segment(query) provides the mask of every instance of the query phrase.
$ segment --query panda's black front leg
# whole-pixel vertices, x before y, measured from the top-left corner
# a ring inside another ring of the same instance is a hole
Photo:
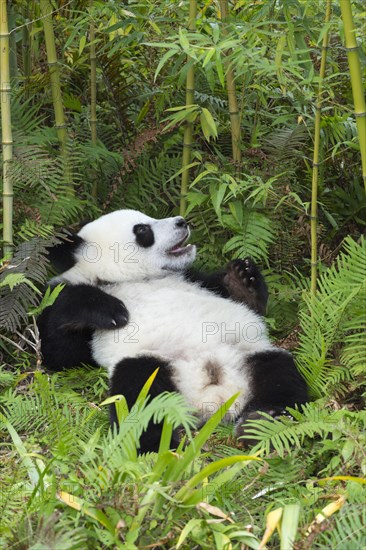
[[[264,278],[259,269],[251,258],[247,258],[243,260],[239,259],[229,262],[225,271],[221,271],[208,274],[191,269],[185,273],[186,278],[192,282],[197,282],[203,287],[216,293],[225,298],[231,298],[236,301],[245,304],[259,314],[264,315],[266,310],[268,295],[267,287]]]
[[[48,323],[54,323],[57,328],[69,330],[81,330],[86,328],[93,329],[111,329],[124,327],[128,322],[128,312],[124,304],[118,299],[106,293],[98,287],[85,284],[80,284],[76,285],[67,285],[64,287],[53,305],[45,309],[38,320],[42,324],[42,317],[47,318]]]
[[[90,343],[95,329],[111,329],[124,327],[128,321],[128,311],[121,301],[98,288],[90,285],[81,284],[79,285],[66,285],[58,296],[54,304],[46,308],[38,318],[37,323],[39,329],[41,344],[41,350],[45,366],[52,370],[59,370],[79,366],[84,363],[96,366],[91,351]]]
[[[134,413],[133,407],[140,392],[146,382],[156,369],[160,368],[149,391],[150,398],[154,398],[164,392],[169,392],[176,391],[170,375],[171,370],[169,364],[161,359],[150,356],[141,356],[136,358],[127,358],[120,361],[114,369],[113,373],[110,380],[110,393],[112,396],[122,394],[126,399],[130,412],[129,421],[134,422],[139,422],[138,412]],[[150,422],[145,432],[141,434],[139,452],[142,453],[154,451],[158,452],[162,430],[162,423],[157,424]],[[110,419],[112,424],[118,425],[118,422],[115,405],[113,403],[110,408]],[[176,448],[179,443],[179,436],[178,431],[174,431],[172,437],[171,444],[171,448]]]
[[[259,269],[250,257],[243,260],[239,259],[229,262],[223,281],[232,299],[239,302],[247,305],[256,312],[261,315],[265,315],[268,298],[268,290],[264,278]]]

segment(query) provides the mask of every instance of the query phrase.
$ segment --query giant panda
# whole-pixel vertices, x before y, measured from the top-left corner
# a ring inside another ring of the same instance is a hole
[[[179,391],[203,423],[233,394],[241,392],[227,417],[237,422],[239,435],[248,418],[255,418],[258,410],[277,416],[288,406],[302,405],[307,399],[307,388],[295,365],[291,354],[270,344],[263,316],[268,296],[266,284],[259,270],[250,258],[230,262],[226,269],[212,274],[204,274],[191,269],[196,256],[196,246],[187,243],[191,231],[181,216],[155,219],[135,210],[118,210],[83,226],[77,235],[71,236],[51,252],[51,260],[62,272],[53,282],[65,283],[65,287],[53,305],[45,309],[38,320],[44,364],[51,369],[58,370],[85,363],[102,366],[108,369],[111,395],[123,394],[131,408],[145,382],[158,366],[159,370],[150,391],[152,397],[166,391]],[[162,426],[151,424],[141,439],[141,452],[157,450]],[[116,413],[112,405],[111,422],[116,423]],[[171,447],[178,444],[174,433]]]

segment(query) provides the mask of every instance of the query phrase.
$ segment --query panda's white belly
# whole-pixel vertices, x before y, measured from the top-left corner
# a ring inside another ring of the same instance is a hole
[[[129,311],[129,323],[124,329],[95,332],[92,345],[94,358],[112,374],[114,367],[124,358],[145,355],[152,355],[168,361],[172,366],[174,380],[178,388],[194,407],[202,410],[204,418],[210,416],[215,409],[238,391],[242,393],[235,406],[241,409],[249,398],[248,385],[248,376],[243,375],[245,367],[245,356],[271,347],[262,318],[245,306],[220,297],[194,284],[187,282],[179,275],[170,275],[166,277],[146,282],[131,282],[108,286],[104,290],[122,300]]]

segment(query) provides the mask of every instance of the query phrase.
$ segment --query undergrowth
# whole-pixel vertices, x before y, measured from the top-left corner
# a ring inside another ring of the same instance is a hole
[[[359,148],[346,57],[341,38],[339,2],[334,2],[326,77],[323,83],[318,202],[319,281],[316,297],[309,293],[310,253],[309,211],[313,130],[325,5],[314,0],[273,2],[230,2],[231,15],[225,29],[218,18],[218,2],[207,2],[199,9],[195,34],[187,32],[188,2],[60,2],[53,18],[68,136],[65,157],[60,152],[54,119],[39,3],[19,0],[7,4],[13,15],[13,51],[16,71],[12,78],[13,159],[10,168],[14,191],[14,255],[0,264],[0,546],[8,549],[205,548],[339,549],[353,550],[365,547],[364,528],[365,424],[364,405],[366,278],[365,223],[366,201],[360,174]],[[42,297],[51,273],[45,253],[66,225],[77,229],[79,223],[115,209],[132,207],[156,218],[179,214],[183,124],[194,113],[194,139],[186,213],[199,254],[198,267],[215,270],[235,258],[251,255],[260,265],[268,283],[270,296],[267,319],[274,341],[294,352],[298,367],[309,384],[312,401],[302,411],[294,410],[275,421],[267,417],[251,422],[252,449],[233,438],[232,427],[221,425],[217,414],[196,434],[193,416],[179,395],[163,395],[151,402],[144,392],[133,410],[129,412],[121,398],[119,409],[122,430],[113,435],[108,422],[108,380],[104,369],[79,368],[51,375],[43,369],[35,315],[55,299],[60,288]],[[228,61],[235,74],[241,129],[241,164],[233,164],[230,117],[224,67]],[[91,143],[89,82],[90,66],[88,37],[91,23],[95,25],[97,58],[97,143]],[[158,454],[138,455],[138,437],[151,417],[164,421],[164,434]],[[194,106],[184,109],[187,55],[195,66]],[[186,439],[175,453],[167,448],[169,432],[177,425],[186,427]],[[365,31],[364,4],[354,0],[353,6],[358,38]],[[360,58],[364,67],[364,47],[361,43]]]

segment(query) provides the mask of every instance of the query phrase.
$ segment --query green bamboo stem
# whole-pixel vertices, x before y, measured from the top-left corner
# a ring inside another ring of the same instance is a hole
[[[366,191],[366,105],[364,93],[364,88],[362,82],[362,75],[357,43],[352,13],[352,9],[350,0],[341,0],[340,4],[345,36],[345,46],[347,51],[355,112],[358,134],[361,156],[363,179]]]
[[[11,33],[9,37],[9,52],[10,60],[9,58],[10,68],[10,76],[13,82],[18,77],[17,59],[16,38],[15,33]],[[16,27],[15,21],[15,17],[13,5],[13,1],[9,0],[7,4],[8,14],[8,27],[10,30]]]
[[[96,59],[95,36],[95,29],[93,21],[91,21],[89,30],[90,50],[90,107],[91,113],[90,117],[91,137],[91,141],[95,146],[97,142],[97,119],[96,108],[97,104],[96,91]],[[94,182],[92,190],[92,195],[96,200],[98,193],[97,182]]]
[[[317,242],[317,201],[319,173],[320,143],[320,134],[321,116],[322,102],[323,82],[325,75],[327,52],[329,41],[329,30],[328,27],[323,37],[322,48],[321,61],[319,73],[319,81],[316,105],[314,136],[313,164],[312,169],[312,183],[311,206],[311,293],[315,296],[317,285],[317,261],[318,257]],[[327,0],[325,18],[325,25],[328,25],[331,16],[332,0]]]
[[[97,144],[97,120],[96,107],[97,103],[96,98],[96,60],[95,37],[95,30],[94,25],[92,22],[90,25],[89,39],[90,37],[90,90],[91,112],[90,122],[91,128],[91,139],[93,144]]]
[[[229,63],[228,62],[226,69],[226,79],[229,110],[231,124],[232,144],[233,159],[235,163],[240,164],[241,160],[241,137],[240,118],[238,105],[236,91],[234,72]],[[228,0],[220,0],[221,19],[224,24],[229,16],[229,9]]]
[[[28,25],[24,25],[22,29],[22,53],[23,71],[24,79],[25,93],[26,97],[28,97],[30,77],[31,73],[31,58],[30,41],[30,37]]]
[[[7,4],[6,0],[0,0],[0,89],[1,111],[2,141],[3,165],[3,239],[4,243],[3,250],[3,256],[9,259],[12,255],[13,245],[13,189],[11,171],[11,164],[13,156],[13,145],[11,119],[11,95],[10,72],[9,33],[7,14]]]
[[[44,30],[47,57],[47,61],[49,69],[52,96],[55,118],[55,125],[64,163],[65,171],[65,179],[72,186],[72,180],[67,145],[68,137],[64,113],[60,80],[60,73],[58,64],[52,20],[52,7],[49,0],[40,0],[40,6]]]
[[[190,173],[188,167],[191,162],[193,138],[193,123],[188,121],[185,124],[183,144],[182,165],[183,168],[181,184],[180,211],[180,215],[184,216],[186,209],[186,197],[189,185]],[[186,106],[194,104],[194,93],[195,79],[194,66],[192,62],[187,72],[186,89]],[[190,31],[194,31],[196,27],[197,4],[196,0],[190,0],[189,5],[189,14],[188,27]],[[188,56],[187,63],[190,63],[190,58]]]

